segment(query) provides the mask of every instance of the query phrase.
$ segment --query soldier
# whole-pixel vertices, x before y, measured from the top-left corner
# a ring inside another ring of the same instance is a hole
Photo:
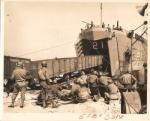
[[[111,29],[109,23],[107,27],[109,33],[110,31],[111,33]]]
[[[75,80],[72,82],[71,82],[70,86],[71,84],[71,94],[70,94],[73,98],[73,102],[78,103],[77,100],[80,88],[80,86],[77,81],[77,79]]]
[[[87,74],[86,76],[84,71],[81,71],[80,74],[80,76],[77,80],[77,82],[79,82],[84,85],[87,85]]]
[[[99,77],[98,81],[100,85],[101,85],[99,89],[102,97],[104,97],[104,93],[107,91],[108,87],[108,81],[111,80],[111,77],[107,76],[109,74],[105,73],[104,74],[101,70],[101,72],[99,72]]]
[[[115,29],[115,25],[113,25],[113,29]]]
[[[125,88],[130,91],[133,90],[137,89],[136,88],[137,83],[137,79],[128,71],[126,71],[119,79],[119,81],[124,87]]]
[[[21,94],[21,101],[20,108],[23,108],[24,106],[25,94],[27,85],[26,82],[26,75],[27,71],[24,69],[23,64],[22,62],[17,62],[16,67],[12,74],[11,79],[11,80],[15,80],[14,88],[12,98],[12,104],[8,107],[14,107],[14,103],[17,96],[20,90]]]
[[[86,29],[87,29],[91,28],[89,27],[89,23],[86,24]]]
[[[52,103],[52,108],[54,108],[58,107],[58,103],[57,105],[58,101],[56,100],[60,97],[60,93],[62,89],[60,85],[58,85],[56,78],[55,80],[54,78],[53,83],[54,84],[50,85],[49,84],[48,92],[47,96],[48,94],[48,99],[45,101],[50,101],[51,105]]]
[[[109,91],[105,92],[104,96],[105,94],[105,100],[106,104],[109,104],[110,100],[118,100],[120,98],[119,95],[119,90],[117,86],[116,86],[112,80],[113,79],[109,79],[108,82],[108,87],[107,85],[108,90]]]
[[[103,22],[102,24],[102,28],[105,28],[105,23]]]
[[[42,88],[41,93],[42,91],[42,100],[43,108],[46,108],[47,92],[48,88],[49,88],[47,83],[49,79],[49,76],[47,68],[47,64],[44,60],[41,64],[42,68],[38,71],[39,81],[40,84]]]
[[[131,50],[128,48],[130,47],[128,47],[124,54],[125,55],[125,59],[126,63],[129,63],[130,62],[131,54]]]
[[[96,27],[95,26],[92,20],[91,22],[90,26],[91,24],[90,28]]]
[[[108,79],[109,80],[112,78],[108,76],[107,77],[108,73],[106,73],[100,72],[99,75],[99,80],[100,84],[106,85],[107,87],[108,83]]]
[[[125,96],[125,92],[127,94],[128,92],[128,95],[132,91],[136,91],[137,79],[130,73],[132,72],[126,71],[119,77],[119,83],[118,84],[119,86],[118,87],[120,88],[121,96],[121,111],[122,113],[126,113],[125,109],[126,101],[124,100],[126,100]],[[135,98],[135,97],[136,96],[132,97],[134,95],[131,95],[131,98],[129,95],[130,98],[127,99],[130,100],[130,99]],[[139,104],[137,103],[137,105],[141,105]],[[139,100],[138,98],[136,99]],[[141,101],[137,101],[139,102]],[[128,105],[130,105],[129,103]],[[134,106],[134,103],[133,104]]]
[[[98,73],[96,71],[92,70],[92,74],[88,76],[87,80],[88,86],[90,89],[91,95],[93,99],[93,101],[98,101],[99,97],[100,99],[100,94],[98,86],[98,76],[97,78]]]
[[[80,79],[81,80],[76,80],[73,84],[72,82],[71,94],[73,97],[73,101],[76,103],[82,103],[86,101],[87,101],[87,100],[89,97],[89,93],[88,88],[84,85],[86,84],[82,82],[84,81]]]
[[[88,84],[86,83],[82,80],[81,79],[78,83],[80,86],[79,95],[78,93],[79,99],[79,101],[82,102],[86,102],[90,96],[89,93],[89,91],[86,85]]]

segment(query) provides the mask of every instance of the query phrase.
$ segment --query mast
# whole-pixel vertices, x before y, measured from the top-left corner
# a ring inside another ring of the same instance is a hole
[[[100,25],[102,28],[102,3],[100,3],[100,18],[101,16],[100,21]]]

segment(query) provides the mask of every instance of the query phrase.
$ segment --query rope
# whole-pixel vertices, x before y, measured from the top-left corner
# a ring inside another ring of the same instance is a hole
[[[136,113],[140,113],[130,104],[129,103],[125,97],[123,94],[123,96],[128,105],[130,113],[131,113],[130,108],[131,107]],[[130,106],[130,107],[129,108],[129,106]]]

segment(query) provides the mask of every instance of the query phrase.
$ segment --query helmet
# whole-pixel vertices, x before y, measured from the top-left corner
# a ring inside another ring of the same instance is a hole
[[[76,77],[74,80],[75,85],[76,84],[80,83],[79,82],[79,81]]]
[[[104,74],[101,70],[99,73],[100,77],[101,76]]]
[[[17,68],[18,67],[23,67],[23,62],[19,61],[16,63]]]
[[[104,66],[100,65],[98,67],[100,71],[104,68],[102,67]]]
[[[97,75],[98,75],[97,71],[93,71],[92,74]]]
[[[81,70],[80,75],[85,75],[85,73],[86,72],[82,71]]]
[[[57,79],[54,79],[53,82],[55,84],[57,84]]]
[[[113,82],[111,78],[107,78],[109,84]]]
[[[84,80],[80,78],[78,80],[79,82],[78,83],[82,86],[83,86],[88,83]]]
[[[95,72],[94,71],[93,67],[91,70],[91,73]]]
[[[43,67],[47,67],[47,65],[46,61],[42,61],[41,66]]]

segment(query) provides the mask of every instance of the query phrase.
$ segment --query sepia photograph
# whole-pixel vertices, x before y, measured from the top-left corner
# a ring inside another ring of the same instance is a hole
[[[83,119],[92,119],[115,120],[121,119],[128,114],[147,114],[147,89],[148,45],[148,8],[149,6],[147,2],[81,2],[41,1],[29,1],[9,0],[4,2],[4,60],[3,83],[3,113],[20,114],[32,113],[55,114],[60,115],[64,113],[68,114],[78,114],[78,120]],[[3,119],[7,121],[8,116]]]

